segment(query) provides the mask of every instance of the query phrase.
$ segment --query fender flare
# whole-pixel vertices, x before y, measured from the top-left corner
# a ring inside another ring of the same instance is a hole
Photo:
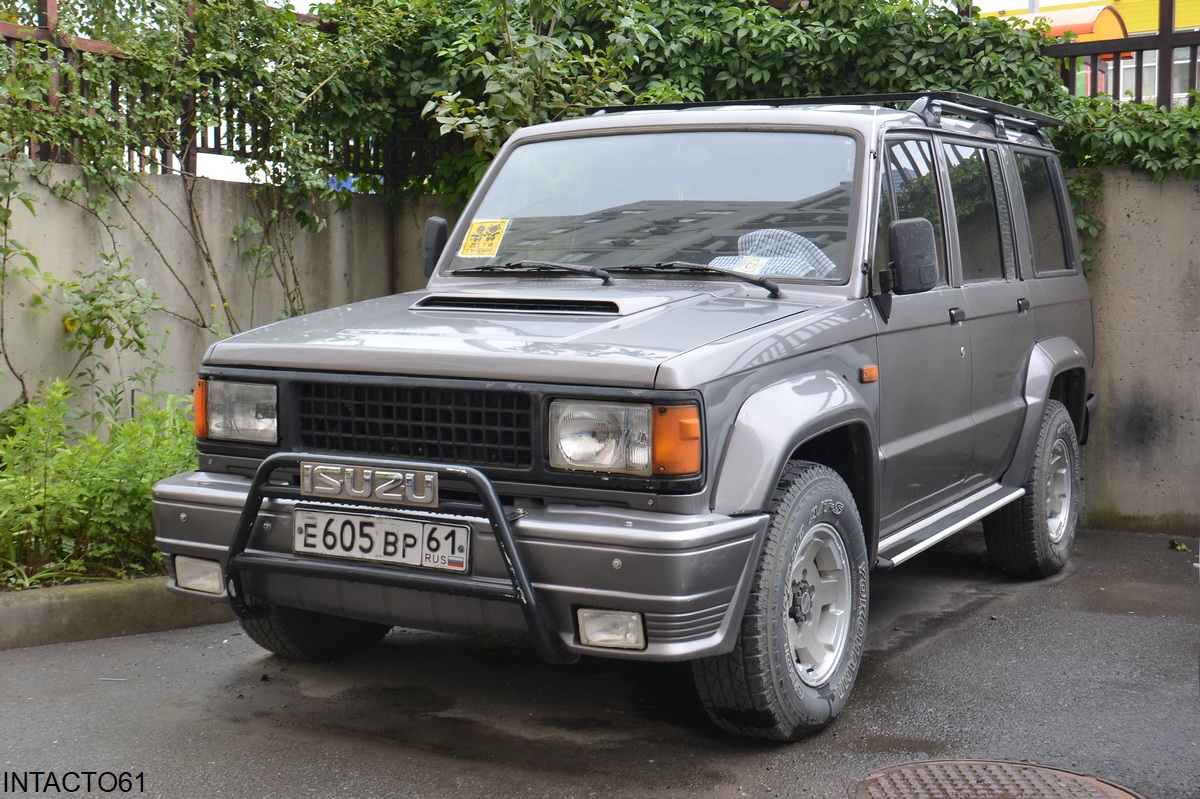
[[[1038,342],[1031,351],[1024,387],[1026,412],[1020,435],[1009,467],[1000,480],[1003,485],[1016,487],[1024,485],[1035,452],[1047,401],[1055,379],[1064,372],[1079,369],[1089,374],[1089,361],[1083,349],[1071,339],[1066,337],[1057,337]],[[1082,419],[1083,408],[1069,408],[1073,418]]]
[[[875,451],[875,427],[873,414],[861,395],[839,376],[829,371],[818,371],[765,387],[746,399],[737,413],[718,469],[713,499],[713,512],[729,515],[760,513],[767,508],[783,468],[793,452],[803,443],[829,431],[851,424],[863,424],[871,437],[871,452]],[[869,508],[862,508],[864,529],[870,529]],[[869,478],[870,485],[876,486],[877,473]]]

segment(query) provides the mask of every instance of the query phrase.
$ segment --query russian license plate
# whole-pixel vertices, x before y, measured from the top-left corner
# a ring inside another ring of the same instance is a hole
[[[470,527],[461,525],[453,525],[389,516],[352,513],[336,513],[297,508],[294,514],[293,552],[303,554],[314,554],[462,573],[467,571],[470,553]]]

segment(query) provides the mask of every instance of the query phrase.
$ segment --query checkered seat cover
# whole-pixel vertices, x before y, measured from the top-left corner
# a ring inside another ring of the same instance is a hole
[[[738,256],[721,256],[713,259],[710,265],[722,268],[748,272],[746,261],[751,258],[761,259],[763,263],[752,271],[756,274],[783,275],[793,275],[812,278],[828,278],[836,276],[837,266],[815,243],[796,233],[781,229],[759,229],[743,235],[738,240]]]

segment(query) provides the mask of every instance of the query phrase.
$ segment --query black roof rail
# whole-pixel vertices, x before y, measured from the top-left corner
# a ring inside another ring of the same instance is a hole
[[[1006,103],[959,92],[932,92],[914,96],[910,110],[919,115],[931,126],[940,126],[941,115],[950,115],[985,121],[1002,127],[1006,124],[1033,131],[1048,127],[1062,126],[1063,120]]]
[[[741,107],[754,106],[779,107],[834,104],[861,105],[877,104],[888,102],[910,102],[923,95],[919,94],[873,94],[867,95],[811,96],[806,97],[753,99],[714,101],[690,101],[639,105],[609,106],[589,110],[588,114],[599,114],[646,110],[682,110],[696,108]]]
[[[781,107],[813,105],[833,105],[910,104],[908,109],[917,114],[931,127],[940,127],[942,115],[962,117],[991,123],[999,135],[1009,126],[1034,132],[1047,127],[1056,127],[1063,124],[1060,119],[1013,105],[961,92],[946,91],[879,94],[849,95],[720,101],[705,101],[607,107],[591,110],[592,114],[624,112],[642,110],[676,110],[733,106],[758,106]]]

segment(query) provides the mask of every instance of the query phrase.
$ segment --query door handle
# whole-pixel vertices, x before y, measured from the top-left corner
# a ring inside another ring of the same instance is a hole
[[[1017,309],[1018,313],[1023,313],[1029,311],[1031,306],[1028,298],[1022,297],[1017,299]]]
[[[964,322],[967,318],[965,310],[958,308],[950,308],[949,313],[950,323],[957,323]]]

